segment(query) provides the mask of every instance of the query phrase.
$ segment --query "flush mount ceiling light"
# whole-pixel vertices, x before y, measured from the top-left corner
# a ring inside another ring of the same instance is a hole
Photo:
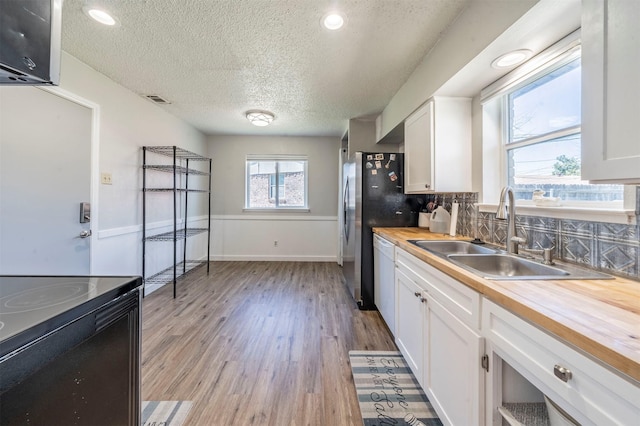
[[[522,63],[529,59],[532,56],[533,52],[527,49],[522,49],[509,52],[504,54],[495,59],[491,64],[492,67],[498,69],[513,67]]]
[[[111,26],[116,26],[119,24],[118,20],[106,11],[100,8],[95,6],[91,6],[87,5],[82,8],[83,12],[88,16],[94,20],[104,25]]]
[[[336,12],[332,12],[325,15],[322,19],[322,25],[326,28],[330,30],[337,30],[343,27],[345,23],[345,17],[341,14]]]
[[[273,113],[267,111],[257,110],[246,111],[246,117],[253,125],[261,127],[267,126],[273,121],[275,117]]]

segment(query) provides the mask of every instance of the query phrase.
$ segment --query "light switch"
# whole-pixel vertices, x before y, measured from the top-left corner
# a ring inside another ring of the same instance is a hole
[[[112,174],[110,173],[101,173],[101,183],[105,185],[112,185]]]

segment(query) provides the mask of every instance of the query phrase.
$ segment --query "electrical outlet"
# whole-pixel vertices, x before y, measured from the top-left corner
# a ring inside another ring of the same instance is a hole
[[[274,247],[277,247],[278,245],[278,241],[276,240],[274,240]]]
[[[112,174],[110,173],[101,173],[101,183],[105,185],[112,185]]]

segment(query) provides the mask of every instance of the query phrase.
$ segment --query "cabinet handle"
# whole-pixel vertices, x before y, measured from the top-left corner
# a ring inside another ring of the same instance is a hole
[[[564,382],[567,382],[572,378],[572,374],[571,370],[556,364],[554,367],[554,373],[556,377],[557,377]]]
[[[424,303],[428,300],[424,297],[421,297],[420,299],[421,303]]]
[[[419,292],[414,292],[415,297],[420,297],[421,293]]]
[[[430,184],[426,183],[428,184],[425,184],[425,188],[428,188],[426,189],[430,188]]]

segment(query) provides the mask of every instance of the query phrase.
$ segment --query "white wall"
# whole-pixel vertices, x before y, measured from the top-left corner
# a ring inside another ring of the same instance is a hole
[[[213,158],[212,195],[212,259],[217,260],[289,260],[312,261],[336,261],[338,237],[337,225],[338,179],[339,174],[337,155],[341,142],[339,137],[322,137],[224,136],[210,136],[209,140],[208,155]],[[244,212],[245,162],[247,154],[286,154],[307,155],[309,180],[308,186],[309,212]]]
[[[94,235],[92,242],[92,274],[141,274],[142,247],[141,242],[142,200],[141,147],[145,145],[176,145],[200,154],[206,154],[206,137],[187,123],[168,113],[158,106],[114,82],[67,53],[63,53],[61,68],[61,88],[98,105],[100,109],[99,124],[99,150],[98,155],[99,169],[93,172],[107,172],[112,174],[113,185],[98,185],[98,205],[92,219],[92,228]],[[164,252],[172,252],[170,244],[154,243],[150,255],[153,260],[155,250],[159,250],[157,265],[148,265],[150,270],[161,269],[166,259],[161,259]],[[168,203],[165,207],[156,207],[154,221],[168,221],[173,215]]]
[[[444,84],[491,44],[501,34],[541,0],[520,0],[516,1],[494,0],[485,0],[481,1],[471,1],[468,6],[443,34],[436,46],[430,51],[405,83],[393,97],[381,114],[381,137],[392,130],[439,89]]]
[[[123,275],[142,273],[142,246],[141,242],[142,196],[141,147],[145,145],[174,145],[214,158],[212,220],[212,259],[318,260],[335,261],[338,242],[337,232],[338,168],[337,154],[340,143],[340,138],[314,137],[207,137],[188,124],[120,85],[70,55],[63,52],[60,89],[97,106],[99,110],[98,136],[97,169],[92,171],[97,177],[102,171],[112,174],[113,185],[94,185],[93,192],[97,202],[92,211],[92,274]],[[244,161],[247,153],[260,154],[306,154],[309,159],[309,212],[273,214],[243,212],[244,190]],[[147,244],[147,271],[153,273],[170,265],[172,253],[170,243]],[[156,200],[158,205],[149,207],[154,231],[170,230],[172,214],[170,198],[166,202]],[[190,258],[203,258],[206,253],[206,239],[199,236],[189,241]],[[190,205],[191,212],[206,226],[206,197],[199,205]],[[30,155],[29,147],[25,147],[25,155]],[[272,245],[277,239],[278,247]]]

